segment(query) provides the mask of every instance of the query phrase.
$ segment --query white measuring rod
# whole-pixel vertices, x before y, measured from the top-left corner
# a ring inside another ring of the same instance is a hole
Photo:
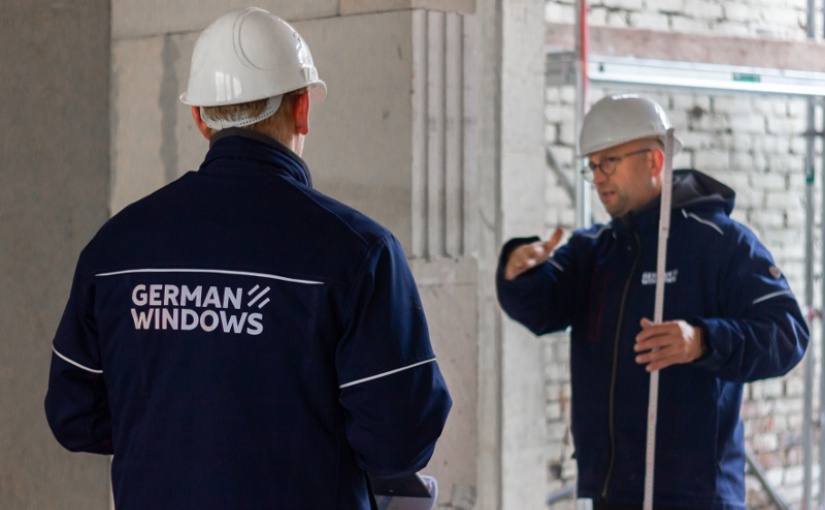
[[[666,133],[664,156],[664,167],[662,175],[662,185],[658,239],[654,316],[653,323],[658,324],[663,323],[663,314],[667,248],[670,226],[671,209],[674,135],[674,128],[669,128]],[[658,404],[659,370],[650,373],[650,385],[648,409],[645,476],[643,510],[653,510],[656,432]]]

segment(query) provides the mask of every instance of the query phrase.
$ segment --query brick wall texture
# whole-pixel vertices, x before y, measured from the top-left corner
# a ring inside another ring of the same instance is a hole
[[[640,92],[660,103],[667,111],[685,147],[675,159],[673,167],[695,167],[731,186],[738,195],[733,217],[752,228],[771,251],[801,303],[804,299],[804,227],[806,99],[744,94],[715,95],[660,89]],[[733,2],[702,0],[602,0],[591,3],[589,21],[593,25],[718,35],[805,40],[806,0],[740,0]],[[747,385],[742,413],[746,432],[746,444],[753,450],[769,481],[787,501],[798,507],[803,494],[802,431],[804,395],[803,364],[785,377]],[[576,480],[569,426],[569,336],[562,334],[545,337],[547,422],[552,443],[548,451],[548,493],[556,491]],[[546,142],[565,172],[572,177],[573,167],[575,90],[571,87],[548,87],[546,91]],[[546,236],[556,225],[572,230],[575,220],[573,203],[558,179],[550,178],[547,191],[548,209]],[[547,23],[573,23],[575,6],[572,0],[547,0],[545,14]],[[747,489],[747,508],[752,509],[773,508],[758,481],[749,475]],[[591,103],[612,92],[627,92],[631,89],[590,89]],[[608,220],[598,199],[593,199],[595,221]],[[555,509],[574,509],[576,504],[569,500],[551,506]],[[819,207],[819,174],[814,190],[815,206]],[[817,2],[817,24],[822,22],[822,2]],[[820,149],[817,145],[816,172],[821,172]],[[814,389],[814,412],[818,412],[818,388]],[[814,466],[814,494],[816,499],[818,467]],[[820,244],[818,213],[815,245]],[[820,270],[815,268],[815,286],[819,286]],[[813,350],[819,364],[819,347]],[[817,327],[813,344],[820,339]],[[817,289],[815,302],[820,302]]]

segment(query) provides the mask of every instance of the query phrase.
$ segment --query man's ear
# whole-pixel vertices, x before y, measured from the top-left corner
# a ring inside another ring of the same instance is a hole
[[[664,150],[659,148],[655,148],[651,151],[652,157],[651,163],[653,167],[652,170],[652,177],[661,177],[663,173],[664,167]]]
[[[201,114],[200,107],[196,106],[191,106],[191,114],[195,122],[198,129],[202,134],[206,140],[211,140],[211,130],[202,118]]]
[[[309,116],[310,104],[309,91],[307,90],[298,97],[295,103],[294,110],[294,121],[296,129],[301,135],[307,135],[309,131]]]

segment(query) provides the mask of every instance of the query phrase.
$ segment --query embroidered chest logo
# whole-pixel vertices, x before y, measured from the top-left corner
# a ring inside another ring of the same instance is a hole
[[[259,284],[246,290],[241,287],[195,286],[164,284],[139,284],[134,287],[131,295],[133,307],[131,313],[136,330],[159,330],[192,331],[198,329],[208,333],[218,330],[226,333],[258,335],[263,332],[262,314],[259,310],[263,309],[270,301],[267,295],[271,290],[269,286],[262,289]]]
[[[643,272],[641,278],[641,284],[646,286],[649,285],[655,285],[657,281],[657,276],[656,272]],[[665,284],[671,284],[677,282],[678,273],[678,269],[674,269],[666,272],[665,275]]]

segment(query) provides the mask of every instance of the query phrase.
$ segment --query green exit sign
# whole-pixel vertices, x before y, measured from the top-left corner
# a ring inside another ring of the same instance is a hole
[[[740,82],[746,82],[757,83],[761,82],[761,76],[757,74],[747,73],[733,73],[733,80]]]

